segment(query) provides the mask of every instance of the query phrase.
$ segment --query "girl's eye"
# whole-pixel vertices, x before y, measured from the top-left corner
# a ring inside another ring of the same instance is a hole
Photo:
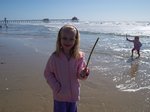
[[[77,39],[73,38],[62,37],[61,39],[64,41],[68,41],[73,42]]]

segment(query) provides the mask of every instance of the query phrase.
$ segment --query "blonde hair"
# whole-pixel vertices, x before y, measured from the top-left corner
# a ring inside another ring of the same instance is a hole
[[[71,48],[70,53],[71,57],[77,58],[76,59],[80,57],[79,50],[80,44],[79,46],[80,40],[80,36],[79,32],[75,26],[71,25],[65,25],[62,27],[61,28],[58,33],[56,44],[56,51],[55,52],[57,56],[59,56],[63,49],[62,48],[61,44],[62,32],[65,30],[74,31],[76,33],[75,38],[75,42],[73,47]]]

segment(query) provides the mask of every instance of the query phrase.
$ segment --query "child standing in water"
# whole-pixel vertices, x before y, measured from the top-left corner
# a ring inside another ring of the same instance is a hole
[[[51,55],[47,63],[44,73],[44,75],[46,79],[48,84],[51,88],[53,93],[54,103],[54,112],[77,112],[77,104],[76,104],[79,99],[80,95],[80,88],[79,79],[83,80],[87,79],[87,78],[89,74],[89,70],[90,69],[86,68],[84,53],[80,51],[79,46],[80,39],[79,32],[76,27],[75,27],[72,25],[65,25],[59,30],[56,44],[56,48],[55,52]]]
[[[134,43],[134,48],[132,49],[132,53],[131,57],[133,57],[133,53],[136,49],[138,56],[137,58],[141,57],[140,56],[140,49],[142,45],[140,41],[139,40],[139,36],[135,36],[134,39],[135,40],[131,40],[127,38],[127,34],[126,36],[126,40]]]

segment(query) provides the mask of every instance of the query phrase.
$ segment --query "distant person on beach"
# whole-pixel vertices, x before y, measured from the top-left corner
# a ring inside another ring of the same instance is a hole
[[[4,17],[4,23],[6,28],[8,28],[7,23],[8,22],[6,17],[5,19]]]
[[[75,26],[71,25],[64,25],[59,31],[58,33],[55,52],[52,53],[47,63],[44,73],[45,79],[46,79],[48,84],[51,88],[53,93],[54,105],[54,112],[77,112],[77,101],[79,100],[80,94],[80,88],[79,79],[82,80],[83,80],[87,79],[89,74],[89,70],[86,66],[85,62],[85,58],[84,53],[80,51],[79,47],[80,39],[79,32]]]
[[[133,53],[136,49],[138,56],[137,58],[141,57],[140,56],[140,49],[142,45],[140,41],[139,40],[139,36],[135,36],[134,39],[135,40],[131,40],[127,38],[127,37],[126,35],[126,40],[134,43],[134,46],[132,50],[132,54],[131,57],[133,57]]]

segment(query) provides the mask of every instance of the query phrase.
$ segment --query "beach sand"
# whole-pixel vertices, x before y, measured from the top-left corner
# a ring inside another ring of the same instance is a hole
[[[53,108],[53,102],[52,93],[44,78],[43,74],[45,65],[49,57],[40,53],[36,52],[32,49],[19,43],[15,38],[0,38],[0,112],[52,112]],[[147,96],[146,90],[143,90],[135,92],[123,92],[119,90],[115,87],[114,83],[99,72],[93,69],[92,68],[89,78],[85,81],[81,81],[81,98],[78,104],[78,111],[81,112],[149,112],[150,109],[149,104],[150,104],[149,100],[145,101],[145,92]]]
[[[34,50],[27,47],[21,44],[19,44],[17,40],[9,38],[10,39],[1,39],[0,42],[0,93],[0,112],[48,112],[52,111],[51,97],[51,93],[49,87],[48,87],[44,78],[43,73],[44,67],[47,60],[47,57],[45,57],[41,54],[35,52]]]

